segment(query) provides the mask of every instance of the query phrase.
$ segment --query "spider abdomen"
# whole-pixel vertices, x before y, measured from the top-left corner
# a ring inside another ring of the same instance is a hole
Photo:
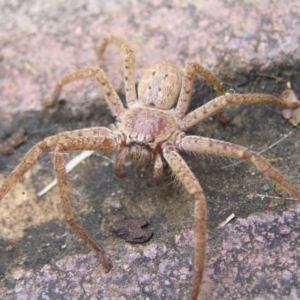
[[[141,78],[139,82],[138,89],[138,99],[139,103],[146,106],[150,106],[162,109],[169,109],[177,103],[181,88],[182,79],[182,75],[181,71],[175,63],[168,61],[160,61],[153,64],[146,69]]]

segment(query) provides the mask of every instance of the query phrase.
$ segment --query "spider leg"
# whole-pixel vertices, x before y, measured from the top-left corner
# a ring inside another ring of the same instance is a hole
[[[56,141],[56,137],[50,137],[46,140],[42,141],[38,143],[33,147],[32,147],[19,164],[10,174],[2,184],[0,188],[0,201],[2,200],[9,191],[13,185],[17,182],[24,173],[28,171],[38,158],[40,154],[44,151],[49,150],[54,146]]]
[[[223,94],[224,88],[220,81],[215,75],[198,63],[187,63],[184,70],[182,85],[180,94],[179,99],[177,105],[175,109],[175,113],[178,118],[182,118],[186,114],[188,107],[190,103],[192,93],[194,84],[194,78],[196,73],[202,76],[210,83],[216,87],[217,91],[217,95],[220,96]]]
[[[124,164],[126,157],[128,153],[128,148],[123,148],[119,154],[118,155],[115,162],[115,173],[117,177],[122,178],[126,177],[126,173],[122,171],[122,165]]]
[[[109,271],[109,263],[105,256],[104,251],[83,228],[78,223],[74,221],[69,194],[69,188],[67,180],[67,176],[65,168],[66,164],[64,156],[64,151],[75,150],[113,151],[115,150],[119,150],[121,142],[120,138],[116,132],[104,127],[95,127],[92,128],[66,132],[53,136],[47,138],[35,145],[25,156],[21,162],[3,183],[0,189],[0,200],[3,198],[13,185],[33,164],[38,158],[42,151],[54,149],[54,162],[62,205],[63,210],[66,220],[72,229],[90,245],[99,255],[105,271]]]
[[[260,103],[273,104],[281,107],[294,109],[300,106],[300,104],[296,102],[291,103],[287,103],[280,99],[270,95],[258,94],[232,94],[230,95],[224,95],[214,99],[193,111],[188,114],[180,120],[178,120],[180,130],[184,131],[194,125],[207,118],[211,115],[219,111],[223,108],[230,103],[243,104],[249,104]]]
[[[99,68],[95,67],[90,67],[73,73],[65,76],[60,79],[56,85],[53,91],[50,99],[47,104],[47,106],[57,106],[57,101],[63,86],[71,82],[90,77],[95,76],[99,83],[105,96],[107,102],[113,114],[118,117],[124,110],[123,105],[119,97],[113,87],[111,81],[107,77],[103,70]]]
[[[163,163],[162,158],[160,153],[158,153],[155,155],[154,172],[154,176],[156,179],[160,179],[162,177],[163,173]]]
[[[129,44],[126,43],[122,38],[111,35],[107,35],[103,40],[99,47],[95,49],[101,54],[103,53],[108,43],[112,43],[113,44],[123,51],[124,55],[125,66],[124,75],[125,85],[126,99],[128,107],[130,107],[137,102],[137,96],[135,84],[135,76],[134,72],[135,62],[135,55],[134,51]]]
[[[119,150],[118,136],[113,132],[106,128],[95,128],[91,130],[85,128],[85,135],[82,135],[81,130],[78,130],[72,138],[63,138],[56,144],[54,155],[54,162],[60,196],[61,198],[63,211],[67,222],[71,228],[95,250],[98,254],[105,272],[109,272],[109,263],[101,246],[89,235],[85,229],[74,220],[69,192],[66,169],[66,162],[64,156],[64,151],[79,150],[110,151]]]
[[[206,222],[207,212],[205,196],[201,187],[194,175],[185,162],[176,151],[174,146],[170,143],[163,144],[163,155],[166,160],[174,173],[184,186],[195,202],[194,213],[195,222],[194,226],[195,230],[194,241],[195,246],[194,249],[194,276],[192,292],[192,300],[196,300],[199,293],[201,283],[203,275],[205,257],[206,237]]]
[[[248,160],[255,165],[257,169],[261,171],[264,175],[268,177],[277,183],[289,193],[296,198],[300,200],[300,189],[288,180],[279,171],[272,167],[266,159],[260,155],[244,147],[240,146],[230,143],[213,139],[196,136],[186,136],[178,135],[174,143],[176,147],[181,150],[188,151],[193,151],[199,153],[204,153],[225,156],[237,159]]]

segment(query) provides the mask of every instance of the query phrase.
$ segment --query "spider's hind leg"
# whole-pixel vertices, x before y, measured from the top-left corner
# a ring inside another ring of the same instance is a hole
[[[127,105],[129,107],[136,103],[137,99],[136,89],[135,84],[135,76],[134,72],[135,64],[135,55],[134,51],[129,44],[128,44],[121,38],[111,35],[107,35],[103,40],[99,47],[96,48],[96,51],[101,54],[103,53],[108,43],[112,43],[120,49],[121,49],[124,54],[125,67],[124,72],[125,88]]]
[[[63,86],[69,83],[86,78],[95,76],[98,81],[105,96],[107,102],[113,114],[118,117],[124,110],[124,107],[118,95],[114,89],[112,84],[102,69],[95,67],[90,67],[85,69],[77,71],[71,74],[65,76],[60,79],[57,83],[55,87],[49,100],[46,101],[45,105],[57,109],[58,102],[58,98],[62,90]]]
[[[175,111],[176,115],[181,119],[186,113],[191,99],[194,83],[194,78],[196,73],[200,75],[211,84],[216,88],[218,97],[222,95],[224,91],[224,88],[221,82],[213,73],[206,69],[200,64],[195,62],[196,63],[187,63],[185,67],[181,90],[178,102]]]

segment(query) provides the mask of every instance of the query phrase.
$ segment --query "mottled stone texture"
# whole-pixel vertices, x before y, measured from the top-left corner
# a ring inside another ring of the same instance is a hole
[[[124,37],[136,51],[136,80],[140,78],[143,68],[151,62],[162,58],[177,61],[181,67],[188,61],[198,61],[215,72],[230,77],[238,71],[250,72],[255,64],[264,69],[274,65],[282,66],[300,59],[300,1],[223,1],[219,0],[199,1],[123,1],[13,1],[0,1],[0,138],[18,129],[11,127],[16,118],[24,118],[34,111],[44,112],[43,103],[49,96],[58,78],[75,70],[89,66],[103,66],[118,92],[123,92],[122,57],[111,45],[101,59],[96,56],[94,48],[108,32]],[[151,176],[152,168],[133,167],[127,163],[128,178],[121,181],[113,176],[113,165],[96,156],[96,162],[86,162],[87,171],[79,170],[79,178],[74,185],[79,192],[75,201],[77,216],[102,243],[114,265],[110,273],[104,274],[96,256],[65,227],[60,214],[57,189],[42,199],[36,199],[36,191],[51,179],[35,167],[0,205],[0,299],[188,299],[191,285],[193,250],[193,204],[187,195],[179,191],[166,171],[163,181],[156,183]],[[205,189],[209,206],[209,225],[206,269],[202,291],[204,299],[300,299],[300,284],[299,205],[292,201],[278,201],[271,198],[252,195],[261,192],[267,180],[251,167],[242,165],[234,169],[220,169],[228,163],[218,160],[185,157]],[[215,137],[219,136],[259,151],[292,130],[288,123],[281,119],[279,115],[261,107],[254,118],[244,120],[245,114],[239,114],[232,126],[224,128],[210,120],[208,132]],[[111,123],[101,92],[95,79],[88,79],[65,88],[61,98],[66,99],[65,110],[72,116],[85,115],[94,104],[103,108],[102,113],[97,120],[100,125]],[[149,222],[154,235],[146,245],[131,245],[113,237],[109,230],[109,221],[121,213],[129,217],[142,217]],[[299,186],[299,147],[300,133],[298,127],[281,147],[268,154],[270,158],[282,157],[284,162],[275,164]],[[1,156],[0,167],[15,164],[37,138],[21,148],[14,160],[7,161]],[[215,228],[234,211],[240,218],[221,229]],[[273,212],[267,208],[275,203],[281,208]],[[28,135],[41,129],[32,127]]]

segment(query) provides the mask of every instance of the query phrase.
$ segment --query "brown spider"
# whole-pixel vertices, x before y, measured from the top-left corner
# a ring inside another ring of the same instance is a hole
[[[108,43],[112,43],[121,49],[125,56],[125,84],[127,109],[123,104],[103,70],[97,67],[91,67],[74,73],[64,77],[58,82],[53,92],[51,100],[53,105],[57,104],[58,97],[63,86],[67,83],[91,76],[95,76],[104,92],[106,101],[117,121],[111,128],[96,127],[60,133],[54,136],[49,137],[38,143],[27,153],[21,162],[2,184],[0,195],[0,201],[16,182],[33,164],[42,152],[48,150],[54,150],[53,158],[64,215],[67,222],[75,231],[82,238],[98,253],[104,269],[108,271],[110,267],[104,251],[100,245],[74,220],[70,200],[64,152],[74,150],[119,151],[115,164],[115,172],[118,177],[124,177],[121,167],[128,155],[135,160],[146,162],[154,161],[154,177],[161,178],[163,170],[163,157],[167,162],[171,169],[195,202],[194,275],[191,299],[197,299],[203,274],[206,242],[206,201],[201,187],[196,178],[178,152],[183,151],[212,154],[250,161],[264,174],[276,182],[288,192],[300,200],[300,189],[291,183],[278,171],[271,166],[265,158],[247,148],[226,142],[198,136],[185,136],[184,131],[222,109],[229,103],[269,103],[294,110],[300,106],[298,102],[287,103],[271,95],[249,94],[244,95],[240,94],[223,95],[223,87],[221,83],[214,75],[197,63],[187,63],[183,73],[173,62],[163,61],[155,63],[148,67],[142,76],[138,88],[138,97],[136,92],[134,72],[135,56],[134,51],[123,39],[113,36],[107,36],[98,49],[100,53],[104,51]],[[197,72],[217,88],[218,97],[191,112],[186,114],[193,89],[194,77]]]

